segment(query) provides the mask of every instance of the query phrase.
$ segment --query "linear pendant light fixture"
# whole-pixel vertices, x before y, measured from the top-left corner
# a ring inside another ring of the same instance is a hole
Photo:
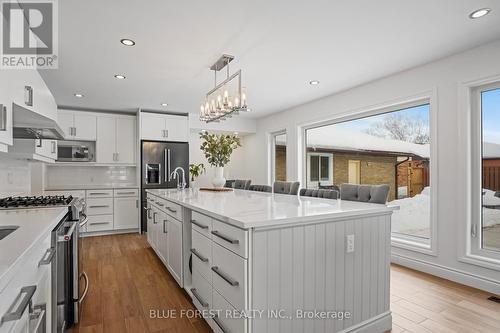
[[[228,55],[223,55],[209,68],[214,71],[214,88],[207,93],[200,107],[200,120],[204,121],[208,123],[213,122],[219,122],[242,112],[250,111],[247,105],[247,99],[246,92],[242,89],[241,80],[241,69],[231,75],[229,71],[229,64],[234,58],[234,56]],[[226,79],[218,84],[217,81],[217,72],[226,67],[227,70]]]

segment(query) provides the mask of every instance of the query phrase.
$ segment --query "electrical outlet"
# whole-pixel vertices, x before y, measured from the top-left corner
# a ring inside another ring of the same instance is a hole
[[[354,234],[351,234],[346,236],[346,252],[349,253],[355,252],[354,251]]]

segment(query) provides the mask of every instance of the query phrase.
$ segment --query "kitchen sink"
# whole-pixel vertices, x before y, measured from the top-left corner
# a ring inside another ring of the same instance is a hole
[[[6,237],[20,227],[18,226],[0,226],[0,240],[4,239]]]

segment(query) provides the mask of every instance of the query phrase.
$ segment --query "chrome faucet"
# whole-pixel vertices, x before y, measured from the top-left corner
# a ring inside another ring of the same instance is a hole
[[[179,190],[183,190],[186,186],[187,185],[185,179],[185,171],[182,167],[178,166],[180,167],[175,168],[173,172],[172,172],[170,176],[174,179],[177,179],[177,189]],[[183,171],[182,172],[182,181],[180,181],[180,176],[178,173],[179,170]]]

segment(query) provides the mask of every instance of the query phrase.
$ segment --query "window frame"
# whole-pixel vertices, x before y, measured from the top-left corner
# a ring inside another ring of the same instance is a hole
[[[306,170],[307,174],[306,179],[306,185],[314,182],[310,179],[311,171],[310,173],[311,162],[310,160],[312,156],[319,156],[318,172],[318,176],[319,178],[317,182],[321,183],[322,182],[327,182],[332,183],[328,185],[333,184],[334,180],[333,170],[334,166],[334,162],[333,153],[313,152],[307,152],[307,157]],[[328,171],[329,171],[328,180],[326,181],[321,180],[321,157],[328,157],[329,168]]]
[[[430,175],[431,193],[430,208],[430,237],[428,241],[424,241],[418,238],[406,235],[391,232],[391,246],[424,254],[434,256],[438,256],[438,225],[437,220],[439,207],[437,203],[438,191],[438,172],[437,115],[437,88],[417,93],[411,96],[401,97],[387,102],[339,113],[332,117],[314,121],[298,124],[297,129],[300,134],[300,148],[298,151],[301,157],[299,168],[303,183],[306,184],[307,178],[307,130],[329,125],[392,112],[426,104],[429,104],[429,123],[431,140],[430,151],[430,161],[429,165]]]
[[[483,170],[482,166],[483,150],[482,146],[483,140],[483,133],[482,120],[483,116],[482,105],[482,93],[487,91],[500,89],[500,81],[497,81],[475,86],[470,88],[470,133],[469,137],[470,149],[470,159],[469,164],[470,176],[470,180],[468,185],[470,190],[468,204],[470,205],[466,230],[465,229],[467,247],[466,256],[473,260],[478,260],[483,262],[486,267],[492,268],[500,270],[500,251],[489,250],[483,248],[482,243],[483,234],[482,227],[483,223],[482,202],[482,180]]]
[[[269,177],[271,185],[276,181],[276,148],[275,150],[276,144],[276,137],[283,135],[287,136],[286,137],[285,143],[285,147],[288,148],[288,137],[286,129],[282,129],[284,130],[275,131],[270,133],[269,143],[270,149],[270,164]],[[288,164],[287,160],[288,154],[288,150],[285,156],[285,167],[286,169]],[[287,177],[288,179],[288,170],[286,170]]]

